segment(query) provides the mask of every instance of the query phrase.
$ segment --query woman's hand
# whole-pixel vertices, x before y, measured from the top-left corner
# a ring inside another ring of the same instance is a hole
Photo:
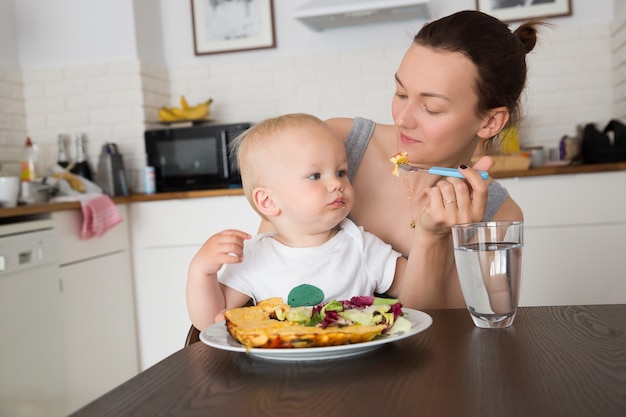
[[[425,191],[429,199],[429,204],[423,208],[420,218],[420,224],[422,228],[436,234],[447,235],[450,231],[450,227],[455,224],[474,222],[482,220],[486,209],[488,194],[488,188],[493,179],[483,180],[475,170],[487,171],[493,166],[494,160],[489,157],[482,157],[472,168],[468,167],[460,169],[465,178],[464,180],[451,177],[447,177],[441,180],[434,186]]]

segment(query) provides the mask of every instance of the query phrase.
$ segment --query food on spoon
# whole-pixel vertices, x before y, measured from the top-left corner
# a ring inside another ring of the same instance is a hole
[[[399,177],[398,165],[401,164],[408,164],[409,162],[408,155],[406,151],[400,151],[389,159],[394,165],[393,169],[392,174],[398,177]]]
[[[261,301],[256,306],[231,309],[225,312],[226,327],[231,336],[248,348],[302,348],[331,346],[367,342],[381,335],[410,330],[410,322],[402,317],[401,304],[396,300],[365,296],[360,296],[344,301],[332,301],[309,307],[291,307],[283,302],[281,298],[273,298]]]

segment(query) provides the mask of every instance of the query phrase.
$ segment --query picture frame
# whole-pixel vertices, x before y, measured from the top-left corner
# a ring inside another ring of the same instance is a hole
[[[202,55],[246,51],[276,47],[274,24],[274,13],[273,0],[191,0],[192,21],[195,55]]]
[[[528,20],[534,18],[545,18],[569,16],[572,14],[572,0],[476,0],[476,6],[478,10],[493,16],[505,22],[511,22]]]

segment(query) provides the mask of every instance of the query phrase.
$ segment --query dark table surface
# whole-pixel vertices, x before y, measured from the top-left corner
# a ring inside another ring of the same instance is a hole
[[[223,351],[198,343],[184,348],[81,409],[71,416],[174,416],[178,417],[197,416],[426,416],[551,416],[626,416],[626,305],[599,305],[595,306],[521,307],[513,325],[507,329],[479,329],[474,326],[466,310],[427,310],[434,320],[432,326],[422,333],[352,358],[307,362],[275,362],[256,358],[243,353]]]

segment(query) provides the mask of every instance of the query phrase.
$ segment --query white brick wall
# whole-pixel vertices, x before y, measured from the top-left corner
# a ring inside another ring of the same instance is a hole
[[[613,60],[613,64],[612,68],[613,72],[615,112],[616,117],[626,122],[626,7],[623,7],[616,17],[611,27],[611,48]]]
[[[527,146],[535,146],[556,147],[562,135],[575,136],[577,125],[592,122],[603,124],[614,116],[614,105],[611,58],[611,34],[606,24],[599,23],[562,28],[557,26],[541,28],[541,41],[528,58],[529,76],[524,109],[525,115],[520,127],[520,141]]]
[[[75,132],[86,133],[87,143],[87,153],[93,169],[95,170],[102,145],[107,142],[117,143],[125,158],[126,165],[130,168],[144,166],[143,132],[148,115],[155,112],[156,105],[167,100],[167,79],[165,71],[152,68],[135,61],[95,65],[26,71],[22,73],[23,80],[11,81],[15,78],[2,73],[0,102],[3,110],[0,120],[0,144],[2,151],[1,159],[19,159],[25,137],[30,136],[38,145],[43,168],[51,166],[56,161],[57,147],[57,137],[59,133],[70,133],[73,139]],[[71,143],[69,149],[72,159],[76,151]],[[19,111],[20,106],[26,108]]]
[[[19,153],[14,146],[17,143],[24,143],[26,132],[26,118],[24,105],[23,86],[20,72],[16,71],[0,70],[0,173],[7,175],[15,175],[19,173],[19,166],[15,161],[19,158]]]
[[[212,118],[223,122],[256,121],[282,113],[295,112],[310,112],[322,118],[337,116],[367,116],[383,122],[391,122],[390,104],[394,86],[393,76],[406,45],[400,47],[379,47],[359,51],[321,53],[284,56],[277,58],[233,63],[181,68],[170,71],[171,82],[170,89],[173,105],[182,93],[192,102],[198,102],[209,97],[213,97]]]

